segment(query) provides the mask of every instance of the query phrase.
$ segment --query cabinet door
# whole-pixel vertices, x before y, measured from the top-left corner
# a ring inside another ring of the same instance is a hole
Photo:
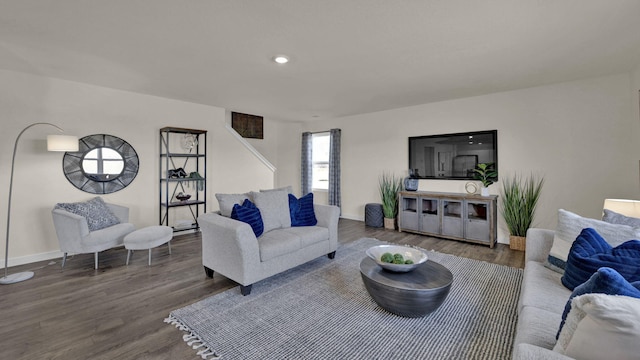
[[[464,234],[463,213],[463,201],[459,200],[454,200],[444,199],[442,202],[442,227],[441,231],[442,235],[451,236],[461,238],[463,238]]]
[[[420,203],[420,231],[435,234],[440,234],[440,225],[439,214],[440,212],[438,199],[422,197],[419,199]]]
[[[399,225],[400,229],[413,230],[417,231],[420,230],[419,223],[419,202],[417,196],[402,196],[400,199],[400,223]]]
[[[465,237],[468,239],[490,242],[490,203],[488,202],[467,200],[465,203],[466,212],[467,216],[466,220]]]

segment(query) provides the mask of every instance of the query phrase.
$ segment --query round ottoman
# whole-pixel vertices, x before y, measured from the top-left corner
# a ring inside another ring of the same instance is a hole
[[[365,223],[367,226],[378,227],[383,227],[384,223],[384,218],[382,204],[376,203],[370,203],[365,205]]]
[[[149,226],[133,232],[124,237],[124,243],[125,247],[128,251],[126,263],[128,266],[132,250],[149,250],[148,265],[151,266],[151,249],[166,243],[168,244],[169,254],[171,254],[171,247],[170,242],[173,236],[173,231],[171,227],[165,226]]]

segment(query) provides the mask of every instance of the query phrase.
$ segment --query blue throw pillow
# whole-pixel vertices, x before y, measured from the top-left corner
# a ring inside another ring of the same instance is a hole
[[[317,220],[315,216],[313,201],[313,193],[310,193],[298,199],[292,194],[288,194],[289,200],[289,207],[292,227],[307,226],[314,226],[317,224]]]
[[[572,291],[579,285],[587,281],[600,267],[609,267],[614,269],[628,281],[640,281],[640,240],[634,240],[626,241],[613,249],[593,228],[585,228],[576,239],[571,247],[567,260],[564,274],[561,279],[563,285]]]
[[[244,222],[250,225],[256,237],[260,237],[263,233],[264,229],[264,225],[262,219],[261,214],[258,208],[249,200],[245,199],[242,205],[234,204],[231,214],[231,218]]]
[[[575,288],[565,306],[560,327],[557,333],[556,338],[557,340],[571,308],[572,299],[577,296],[590,293],[598,293],[610,295],[616,295],[627,296],[636,298],[640,298],[640,281],[629,282],[615,270],[607,267],[602,267],[595,272],[587,281]]]

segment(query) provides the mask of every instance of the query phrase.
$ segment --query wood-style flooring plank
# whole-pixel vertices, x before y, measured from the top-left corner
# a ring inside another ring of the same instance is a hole
[[[20,283],[0,287],[0,359],[198,359],[194,351],[182,341],[182,332],[163,322],[170,312],[235,286],[235,283],[216,273],[212,280],[205,276],[201,261],[201,236],[197,233],[177,236],[172,241],[172,256],[165,245],[152,250],[152,267],[147,266],[147,251],[136,251],[129,266],[125,265],[127,251],[123,248],[113,249],[100,253],[99,270],[93,270],[93,254],[79,254],[69,258],[64,269],[60,268],[60,259],[25,265],[9,269],[11,273],[28,270],[37,273],[33,279]],[[365,226],[363,222],[341,219],[339,225],[340,243],[347,243],[363,237],[370,237],[393,243],[412,245],[441,252],[514,267],[524,267],[524,253],[510,250],[508,245],[498,244],[493,250],[486,246],[441,239]]]

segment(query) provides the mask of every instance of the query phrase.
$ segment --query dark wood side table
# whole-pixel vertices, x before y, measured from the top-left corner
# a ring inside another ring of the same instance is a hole
[[[360,270],[363,282],[368,292],[377,304],[386,310],[397,315],[407,317],[423,317],[434,311],[442,304],[449,292],[453,279],[452,273],[445,267],[430,260],[421,265],[412,271],[404,273],[397,273],[384,270],[370,258],[366,257],[360,262]]]

